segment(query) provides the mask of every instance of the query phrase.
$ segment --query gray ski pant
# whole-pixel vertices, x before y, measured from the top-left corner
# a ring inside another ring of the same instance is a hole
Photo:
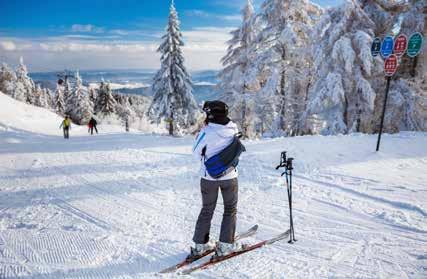
[[[220,239],[221,242],[229,243],[233,243],[235,234],[238,193],[238,182],[237,178],[228,180],[216,181],[207,180],[202,178],[200,183],[203,206],[200,212],[196,225],[193,241],[196,243],[203,244],[209,241],[211,222],[216,206],[218,195],[218,191],[220,188],[223,199],[224,207],[223,217],[221,226]]]

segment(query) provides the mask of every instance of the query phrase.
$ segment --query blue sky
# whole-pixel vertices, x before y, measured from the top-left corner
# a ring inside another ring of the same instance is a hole
[[[159,58],[155,52],[166,23],[170,4],[170,0],[85,0],[64,1],[42,0],[10,1],[0,0],[0,61],[15,65],[19,56],[23,56],[31,71],[46,71],[67,68],[78,69],[105,69],[158,68]],[[240,24],[240,11],[246,0],[175,0],[186,45],[184,52],[189,70],[216,69],[220,67],[219,60],[225,53],[225,42],[229,37],[228,32]],[[313,0],[322,7],[338,5],[345,0]],[[254,6],[258,8],[262,0],[254,0]]]

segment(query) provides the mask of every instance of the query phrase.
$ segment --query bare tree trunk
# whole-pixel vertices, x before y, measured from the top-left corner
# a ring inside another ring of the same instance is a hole
[[[280,93],[282,100],[281,99],[280,116],[280,124],[279,122],[280,128],[284,131],[286,131],[286,103],[286,74],[285,62],[286,60],[286,51],[285,46],[281,45],[281,65],[282,69],[281,70]]]

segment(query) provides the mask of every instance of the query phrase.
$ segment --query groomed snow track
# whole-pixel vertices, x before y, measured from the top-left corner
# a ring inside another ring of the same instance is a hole
[[[115,134],[72,137],[68,142],[57,136],[48,136],[10,129],[1,129],[0,134],[0,278],[45,278],[49,279],[76,278],[175,278],[178,274],[158,275],[158,271],[177,262],[184,257],[189,246],[201,202],[198,184],[198,168],[190,153],[192,137],[181,138],[136,134]],[[374,153],[375,137],[362,135],[327,137],[314,136],[264,140],[246,142],[247,150],[240,163],[238,230],[243,230],[255,224],[260,226],[258,234],[246,241],[253,242],[275,235],[288,226],[287,194],[280,173],[274,171],[281,151],[286,150],[295,158],[294,197],[294,213],[297,242],[291,246],[285,241],[241,256],[205,271],[193,273],[194,278],[427,278],[427,272],[427,204],[427,135],[423,133],[403,133],[396,135],[384,135],[381,152]],[[213,221],[212,232],[213,238],[218,236],[222,209],[221,199]]]

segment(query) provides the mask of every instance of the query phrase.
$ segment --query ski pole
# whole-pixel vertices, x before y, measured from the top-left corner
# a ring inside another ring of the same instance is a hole
[[[286,185],[288,197],[288,203],[290,214],[290,221],[289,219],[290,225],[290,232],[289,237],[290,235],[290,241],[289,239],[288,243],[292,243],[292,236],[293,226],[292,221],[291,198],[292,200],[291,194],[291,190],[289,186],[288,177],[288,173],[286,169],[285,173]]]
[[[294,231],[293,219],[292,210],[292,173],[293,167],[292,163],[294,159],[292,158],[287,158],[286,153],[286,151],[285,151],[281,153],[281,158],[280,163],[276,168],[276,170],[280,168],[285,168],[285,170],[281,175],[281,176],[285,175],[286,183],[288,198],[288,202],[290,214],[290,232],[291,230],[289,243],[293,243],[293,241],[296,241]]]
[[[289,175],[289,194],[290,192],[289,199],[290,214],[291,232],[291,236],[293,241],[296,241],[295,237],[293,220],[292,207],[292,174],[293,166],[292,161],[293,163],[293,158],[288,158],[287,161],[287,175]],[[287,178],[287,182],[288,184],[288,180]]]

